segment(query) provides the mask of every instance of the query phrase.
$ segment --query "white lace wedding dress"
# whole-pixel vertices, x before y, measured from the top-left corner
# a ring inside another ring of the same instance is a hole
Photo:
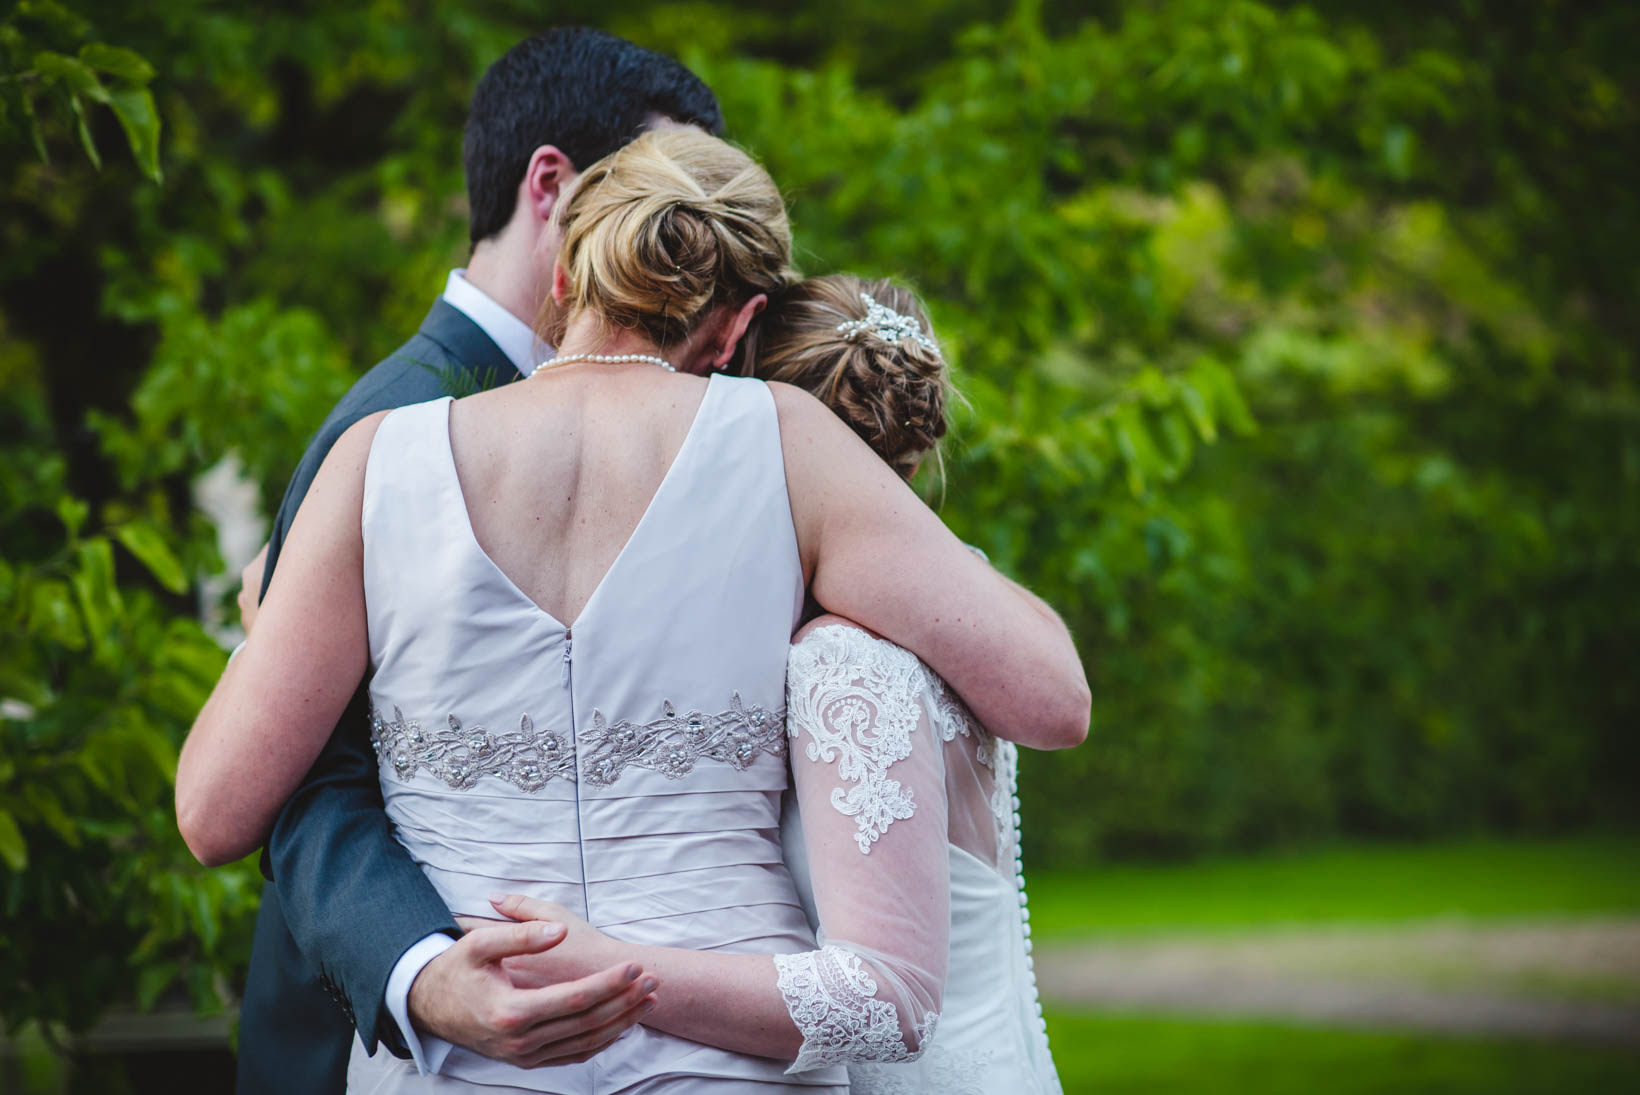
[[[860,1053],[858,1046],[873,1037],[873,981],[865,974],[851,984],[860,995],[850,1007],[851,985],[834,986],[828,1024],[805,1030],[807,1059],[846,1062],[853,1095],[1062,1095],[1036,993],[1025,892],[1019,860],[1015,746],[985,732],[937,676],[910,652],[851,626],[817,627],[792,646],[787,675],[787,711],[796,811],[789,800],[782,820],[785,853],[825,954],[837,941],[837,925],[860,921],[860,911],[841,904],[859,894],[883,916],[896,908],[927,916],[929,905],[948,906],[949,946],[943,997],[932,1036],[921,1039],[920,1056]],[[807,989],[812,954],[779,959],[782,988]],[[929,892],[928,862],[948,868],[943,893]],[[852,844],[853,865],[836,855],[840,838]],[[852,949],[857,930],[845,930],[843,941]]]

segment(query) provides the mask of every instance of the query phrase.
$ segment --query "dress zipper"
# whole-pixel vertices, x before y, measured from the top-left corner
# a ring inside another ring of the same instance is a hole
[[[587,882],[588,875],[585,844],[581,837],[583,815],[580,797],[580,755],[579,736],[576,729],[574,692],[571,687],[573,634],[572,629],[566,627],[562,665],[562,684],[568,693],[566,697],[569,713],[569,730],[576,776],[571,785],[574,791],[577,826],[577,840],[581,871],[582,913],[588,921],[593,921]]]

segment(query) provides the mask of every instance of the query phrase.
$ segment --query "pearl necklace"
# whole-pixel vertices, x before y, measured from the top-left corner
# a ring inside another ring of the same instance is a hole
[[[556,367],[584,361],[604,364],[641,363],[653,364],[669,372],[676,372],[675,367],[663,358],[655,355],[631,353],[620,354],[577,353],[566,355],[561,355],[540,364],[532,371],[531,376],[539,374],[550,367]]]

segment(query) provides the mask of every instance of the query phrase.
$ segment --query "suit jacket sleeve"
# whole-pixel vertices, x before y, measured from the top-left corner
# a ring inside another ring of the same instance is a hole
[[[277,818],[263,856],[263,870],[277,888],[291,936],[308,960],[339,992],[339,1002],[372,1053],[380,1038],[398,1057],[409,1055],[383,1001],[386,985],[397,960],[415,943],[433,933],[460,934],[445,903],[394,835],[381,795],[376,757],[368,738],[368,698],[362,686],[318,759]],[[330,447],[349,425],[375,411],[438,396],[433,382],[410,371],[372,389],[364,384],[333,414],[307,452],[286,493],[271,536],[264,595],[289,525]]]

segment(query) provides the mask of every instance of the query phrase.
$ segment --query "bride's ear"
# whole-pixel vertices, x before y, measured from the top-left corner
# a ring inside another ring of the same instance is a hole
[[[766,307],[768,299],[766,294],[760,293],[753,296],[737,310],[731,314],[720,335],[712,362],[713,369],[720,371],[729,365],[733,358],[737,347],[755,317]]]
[[[550,290],[552,300],[559,305],[563,304],[569,292],[569,285],[568,276],[560,262],[554,261]]]

